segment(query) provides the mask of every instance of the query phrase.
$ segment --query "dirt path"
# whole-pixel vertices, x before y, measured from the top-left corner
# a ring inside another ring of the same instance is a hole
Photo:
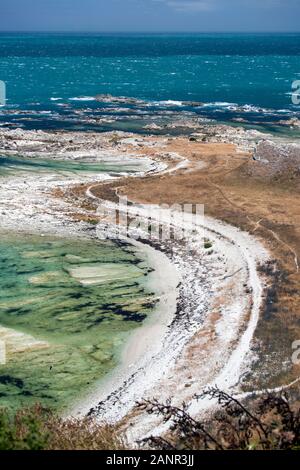
[[[259,221],[255,221],[248,215],[247,214],[247,218],[249,222],[253,225],[254,225],[254,228],[251,233],[253,233],[259,229],[260,228],[269,232],[279,243],[287,248],[293,256],[297,274],[299,271],[299,267],[298,256],[296,252],[289,244],[282,240],[276,232],[262,225],[262,220],[263,222],[264,218],[257,220]],[[242,207],[235,203],[231,201],[221,188],[215,183],[211,181],[209,181],[209,185],[210,184],[217,189],[224,199],[225,200],[232,206],[242,211],[246,211]]]
[[[267,254],[257,241],[247,234],[234,227],[207,217],[194,218],[192,214],[186,215],[184,221],[177,215],[166,210],[164,215],[158,209],[156,221],[153,211],[155,223],[167,223],[172,216],[174,225],[188,231],[192,229],[195,223],[200,235],[197,241],[199,246],[203,245],[203,236],[213,240],[216,252],[224,255],[227,260],[226,272],[232,273],[221,276],[224,282],[231,282],[231,277],[235,274],[240,273],[236,280],[236,298],[231,298],[231,303],[234,307],[232,313],[235,317],[236,327],[231,327],[230,322],[230,315],[228,315],[228,328],[234,328],[230,341],[223,340],[217,350],[209,352],[208,362],[212,363],[221,357],[227,358],[220,369],[212,376],[210,381],[203,383],[204,388],[209,385],[217,385],[224,390],[228,391],[237,388],[246,357],[249,352],[254,333],[258,322],[260,309],[263,301],[263,283],[257,272],[257,262],[267,258]],[[157,375],[154,381],[147,377],[143,380],[148,381],[142,388],[134,379],[121,398],[126,401],[125,395],[135,397],[134,389],[147,391],[148,394],[158,392],[161,388],[169,389],[164,380]],[[138,214],[142,217],[147,218],[147,206],[139,204],[123,207],[128,213],[136,216]],[[190,406],[191,412],[196,415],[208,404],[191,401]],[[92,185],[85,190],[88,197],[103,203],[92,191],[100,185]],[[142,433],[147,429],[150,433],[156,428],[160,430],[156,423],[145,422]],[[245,304],[242,300],[245,283],[250,294],[249,302]],[[109,419],[115,420],[110,405],[104,415]],[[131,428],[132,439],[138,438],[141,431],[140,423],[135,433]],[[178,399],[182,401],[188,397],[178,392]],[[112,208],[117,206],[111,202],[105,202]],[[198,330],[204,326],[199,323]],[[169,368],[173,366],[171,359]],[[130,407],[126,406],[129,412]],[[250,305],[250,315],[248,310]]]

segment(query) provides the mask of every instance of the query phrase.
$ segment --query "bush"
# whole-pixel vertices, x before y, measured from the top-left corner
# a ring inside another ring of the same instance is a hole
[[[9,414],[7,410],[0,410],[0,450],[121,450],[126,449],[125,442],[120,436],[117,428],[109,425],[97,423],[94,419],[90,418],[81,419],[70,419],[64,420],[58,417],[48,410],[44,409],[40,405],[36,405],[35,407],[18,411],[13,416]]]
[[[191,416],[186,405],[179,407],[173,406],[170,400],[164,405],[155,400],[147,400],[138,404],[138,410],[161,417],[163,421],[169,423],[169,431],[162,437],[151,436],[139,442],[140,446],[160,450],[281,450],[300,450],[300,411],[294,404],[293,408],[288,396],[281,394],[270,394],[257,398],[249,400],[247,405],[214,386],[195,398],[199,400],[206,398],[214,400],[218,410],[209,419],[201,421]],[[0,450],[124,450],[128,448],[118,426],[98,423],[94,418],[74,419],[63,420],[37,404],[34,408],[20,410],[13,416],[4,410],[0,411]]]
[[[200,395],[195,397],[196,399],[209,398],[215,400],[220,409],[207,421],[198,420],[189,415],[187,406],[175,407],[169,402],[161,404],[157,401],[145,401],[139,404],[139,408],[146,411],[150,414],[161,416],[165,422],[170,422],[170,430],[164,438],[152,436],[141,441],[142,445],[161,450],[271,450],[288,449],[293,450],[300,449],[300,409],[293,410],[286,395],[270,394],[253,401],[253,399],[249,408],[233,397],[215,387],[207,390]]]
[[[0,450],[41,450],[46,448],[49,437],[47,430],[44,425],[44,419],[39,407],[35,407],[34,409],[22,410],[18,411],[13,417],[5,410],[0,410]]]
[[[213,248],[211,247],[213,246],[211,241],[209,240],[205,240],[204,244],[204,248],[207,249]]]

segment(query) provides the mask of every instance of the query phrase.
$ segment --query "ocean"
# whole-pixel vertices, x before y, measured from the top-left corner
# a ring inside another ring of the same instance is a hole
[[[292,103],[292,83],[300,78],[300,34],[161,34],[157,35],[133,34],[7,34],[1,33],[0,38],[0,79],[6,83],[7,93],[7,106],[0,108],[0,125],[29,129],[110,130],[123,130],[144,132],[146,125],[165,122],[183,115],[226,122],[257,126],[276,132],[280,121],[300,117],[300,107]],[[106,94],[135,98],[138,102],[95,101],[95,95]]]
[[[266,130],[275,133],[291,133],[296,139],[300,132],[281,123],[300,116],[300,107],[292,103],[292,82],[300,78],[300,34],[273,35],[253,34],[135,35],[55,34],[2,34],[0,38],[0,79],[6,83],[7,99],[5,106],[0,107],[0,127],[44,130],[99,131],[130,131],[138,133],[168,134],[191,133],[196,122],[212,123],[219,122]],[[123,348],[130,334],[150,317],[156,305],[156,294],[148,286],[149,262],[130,246],[109,241],[75,241],[50,237],[9,235],[1,233],[0,248],[0,344],[6,340],[8,361],[0,366],[0,388],[1,404],[12,409],[39,402],[58,410],[65,408],[73,401],[81,397],[119,363]],[[11,156],[4,153],[0,158],[0,182],[12,178],[26,179],[26,174],[40,176],[46,173],[69,176],[73,174],[134,172],[141,168],[129,164],[117,166],[110,163],[26,158],[22,155]]]

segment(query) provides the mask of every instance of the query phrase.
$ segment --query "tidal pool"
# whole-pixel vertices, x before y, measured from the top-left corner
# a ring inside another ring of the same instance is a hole
[[[0,343],[6,363],[0,365],[0,405],[12,409],[39,402],[54,409],[61,410],[85,393],[110,370],[117,365],[123,345],[132,330],[138,327],[151,312],[155,304],[155,295],[147,288],[147,277],[150,271],[146,260],[129,245],[103,241],[68,240],[26,236],[27,237],[1,235],[0,243]]]
[[[141,161],[134,160],[131,162],[128,160],[123,162],[119,161],[106,160],[95,162],[86,162],[82,161],[32,158],[26,157],[4,156],[0,156],[0,176],[6,176],[10,174],[15,174],[20,172],[31,173],[51,173],[51,172],[67,174],[86,174],[105,173],[107,174],[132,173],[144,170],[149,167],[149,160],[143,161],[141,158]]]

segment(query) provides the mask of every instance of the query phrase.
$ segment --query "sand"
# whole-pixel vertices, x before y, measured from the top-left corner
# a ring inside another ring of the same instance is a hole
[[[180,279],[180,275],[166,256],[160,251],[136,241],[128,239],[127,241],[133,245],[138,251],[142,251],[144,257],[146,253],[149,265],[154,270],[148,276],[147,283],[147,287],[157,295],[159,300],[153,312],[143,324],[142,326],[131,333],[120,357],[120,364],[95,386],[93,391],[86,397],[70,407],[66,414],[68,416],[82,417],[88,413],[93,406],[97,406],[100,401],[104,400],[116,390],[123,387],[125,381],[127,381],[131,374],[143,368],[162,347],[163,341],[177,308],[178,286]]]
[[[248,234],[228,225],[207,217],[185,216],[184,220],[176,214],[172,214],[174,225],[191,230],[195,221],[199,231],[198,235],[193,237],[193,259],[189,259],[187,247],[180,248],[171,258],[181,274],[181,320],[170,326],[166,335],[157,344],[151,345],[151,355],[142,355],[130,370],[130,375],[121,388],[110,389],[105,401],[101,392],[101,407],[94,406],[93,414],[110,422],[117,422],[128,414],[136,402],[144,398],[159,397],[166,400],[176,391],[175,404],[190,403],[190,411],[195,416],[208,407],[208,403],[192,401],[193,393],[201,391],[201,386],[216,385],[232,394],[239,389],[239,382],[257,323],[262,302],[263,284],[257,273],[257,263],[268,260],[268,255],[264,247]],[[212,303],[222,290],[227,299],[228,305],[221,306],[220,318],[215,327],[217,336],[207,349],[204,363],[195,370],[189,366],[188,359],[182,365],[196,379],[194,385],[187,389],[176,365],[184,350],[197,332],[203,330],[210,321]],[[148,433],[153,434],[162,432],[158,419],[144,415],[131,422],[129,440],[133,442]],[[147,341],[147,335],[153,335],[153,328],[144,330],[142,338],[135,336],[130,345],[130,350],[139,350],[140,341]],[[147,207],[140,204],[125,209],[132,213],[147,217]],[[204,245],[204,238],[211,240],[214,254],[206,256]],[[229,273],[239,273],[233,288]],[[164,216],[166,221],[170,221],[170,214],[166,209]],[[163,223],[161,211],[157,208],[158,219]],[[201,282],[197,285],[192,281],[200,275]],[[89,399],[87,404],[91,405],[94,401]],[[76,411],[83,412],[79,405]],[[111,201],[107,206],[114,207]]]
[[[101,420],[116,422],[130,416],[137,400],[155,396],[164,401],[176,392],[174,399],[177,404],[188,403],[192,414],[198,415],[207,405],[193,401],[193,394],[210,384],[215,384],[232,393],[239,393],[243,375],[251,366],[250,348],[263,300],[264,281],[258,273],[257,265],[268,260],[268,253],[256,238],[232,226],[208,217],[199,216],[196,220],[196,235],[190,236],[190,232],[195,226],[191,217],[180,218],[178,213],[165,210],[162,223],[168,222],[171,215],[174,226],[185,230],[188,235],[185,243],[168,240],[151,246],[134,240],[137,234],[143,238],[144,234],[138,231],[129,234],[136,248],[146,251],[150,264],[155,270],[150,277],[152,287],[160,299],[156,310],[143,326],[131,335],[123,352],[120,365],[95,387],[93,393],[71,405],[68,414],[81,416],[90,411]],[[20,176],[8,177],[0,191],[2,199],[0,207],[5,214],[2,227],[27,233],[54,234],[64,236],[95,237],[95,230],[83,220],[88,215],[95,216],[95,205],[99,200],[95,190],[105,178],[96,175],[85,178],[61,175],[58,182],[55,174],[42,176],[31,175],[25,182]],[[124,136],[123,142],[112,153],[119,163],[123,153],[128,161],[128,154],[149,159],[154,163],[147,172],[135,175],[137,182],[143,185],[144,178],[151,178],[152,173],[162,178],[160,184],[171,175],[184,174],[205,169],[205,164],[191,154],[186,155],[184,142],[176,148],[176,138],[173,151],[164,150],[167,144],[165,139]],[[76,148],[68,149],[69,143],[63,134],[56,137],[43,133],[17,132],[19,152],[26,147],[41,156],[46,140],[60,142],[60,155],[76,153],[76,159],[84,158],[81,147],[87,142],[83,137],[72,136],[81,140]],[[129,438],[132,442],[148,433],[160,433],[163,429],[159,420],[139,414],[132,419]],[[80,183],[85,183],[81,197],[85,204],[91,203],[94,209],[86,209],[73,198],[65,199],[53,198],[53,190],[59,188],[67,192],[69,187],[80,187]],[[244,150],[255,135],[227,131],[224,140],[240,142],[239,153]],[[94,135],[88,152],[91,159],[100,148],[110,149],[109,136],[99,137],[101,145]],[[135,204],[129,208],[134,213],[147,218],[147,208],[142,204]],[[234,154],[236,150],[233,144],[221,144],[217,142],[212,154],[223,149]],[[74,276],[88,283],[89,273],[74,273]],[[212,248],[207,250],[204,245],[204,238],[211,240]],[[154,217],[162,217],[161,211],[154,207]],[[115,208],[113,201],[103,201],[108,207]],[[93,273],[92,278],[100,277],[102,273]],[[47,158],[51,158],[51,152],[47,151]],[[140,140],[145,144],[142,150]]]

